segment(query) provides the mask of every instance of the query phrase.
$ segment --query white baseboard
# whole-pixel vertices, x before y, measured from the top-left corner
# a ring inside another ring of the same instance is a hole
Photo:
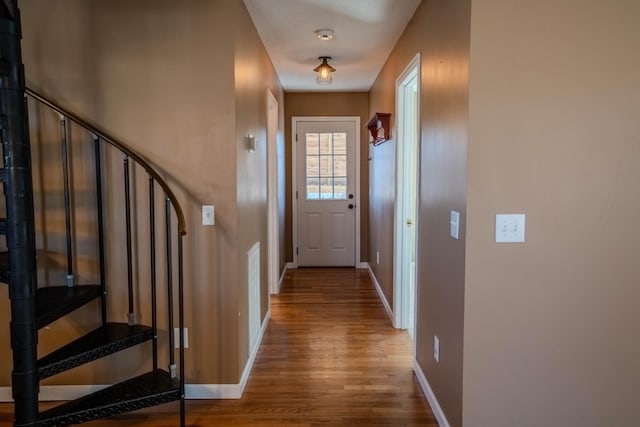
[[[385,296],[375,275],[371,267],[367,264],[368,271],[375,288],[389,318],[392,323],[395,327],[394,319],[395,317],[391,308]]]
[[[185,395],[187,399],[240,399],[243,393],[254,363],[264,335],[270,319],[270,310],[269,310],[263,322],[254,346],[251,351],[239,383],[237,384],[187,384],[185,387]]]
[[[239,383],[235,384],[185,384],[185,393],[186,399],[239,399],[243,393],[254,363],[264,335],[270,319],[270,310],[263,321],[256,343],[249,356]],[[102,389],[108,387],[108,385],[58,385],[54,386],[40,386],[39,401],[60,401],[73,400],[83,396]],[[11,387],[0,387],[0,402],[13,402]]]
[[[240,384],[185,384],[185,398],[194,400],[205,399],[238,399],[242,396],[243,388]]]
[[[286,269],[297,269],[298,267],[296,263],[292,262],[288,262],[286,266]]]
[[[434,415],[440,427],[450,427],[450,425],[431,388],[428,382],[424,373],[416,360],[414,360],[413,370],[424,393],[426,397]]]
[[[288,263],[283,270],[281,274],[278,282],[277,291],[276,293],[280,293],[280,292],[282,285],[284,279],[288,269]]]
[[[368,262],[359,262],[356,266],[357,269],[368,269],[370,268]]]
[[[251,351],[241,377],[239,385],[241,386],[241,392],[239,398],[244,391],[247,382],[253,367],[257,354],[259,350],[266,330],[270,320],[270,308],[267,312],[263,321],[256,340],[254,345]]]

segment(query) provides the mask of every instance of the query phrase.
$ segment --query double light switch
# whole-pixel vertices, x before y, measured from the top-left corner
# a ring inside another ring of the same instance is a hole
[[[495,243],[521,243],[525,241],[525,214],[496,214],[495,235]]]

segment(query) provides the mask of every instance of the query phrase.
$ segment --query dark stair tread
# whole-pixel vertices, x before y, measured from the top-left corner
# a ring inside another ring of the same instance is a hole
[[[10,262],[9,255],[9,251],[0,251],[0,282],[8,283],[9,279]]]
[[[102,294],[101,286],[97,285],[79,285],[74,287],[60,286],[54,286],[39,288],[37,292],[35,304],[36,305],[37,327],[41,328],[47,325],[91,301]]]
[[[151,327],[140,325],[129,325],[125,323],[108,323],[45,356],[38,361],[40,380],[103,357],[152,339],[153,331]]]
[[[180,383],[177,378],[171,378],[168,372],[158,369],[72,401],[53,408],[40,414],[39,426],[63,426],[81,423],[104,417],[114,416],[120,414],[181,399]]]
[[[6,218],[0,218],[0,235],[5,235],[6,233],[6,225],[7,221]]]

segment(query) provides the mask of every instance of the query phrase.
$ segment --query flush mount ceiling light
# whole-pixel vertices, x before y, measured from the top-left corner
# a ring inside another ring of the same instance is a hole
[[[315,31],[315,35],[316,34],[318,39],[325,41],[331,40],[335,34],[334,30],[328,29],[320,29]]]
[[[318,58],[323,62],[313,70],[318,73],[316,80],[318,84],[327,85],[332,83],[332,78],[331,73],[337,70],[329,65],[327,61],[332,58],[327,56],[323,56]]]

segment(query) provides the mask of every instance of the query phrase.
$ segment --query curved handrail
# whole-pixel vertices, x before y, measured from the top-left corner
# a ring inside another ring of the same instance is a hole
[[[56,104],[52,101],[32,89],[25,87],[25,93],[59,113],[63,115],[82,127],[86,129],[102,140],[117,148],[122,152],[133,159],[143,167],[149,175],[153,177],[163,190],[173,205],[177,218],[177,227],[180,235],[186,235],[186,225],[182,209],[175,195],[164,179],[158,173],[143,157],[124,144],[97,127],[91,124],[63,107]]]

